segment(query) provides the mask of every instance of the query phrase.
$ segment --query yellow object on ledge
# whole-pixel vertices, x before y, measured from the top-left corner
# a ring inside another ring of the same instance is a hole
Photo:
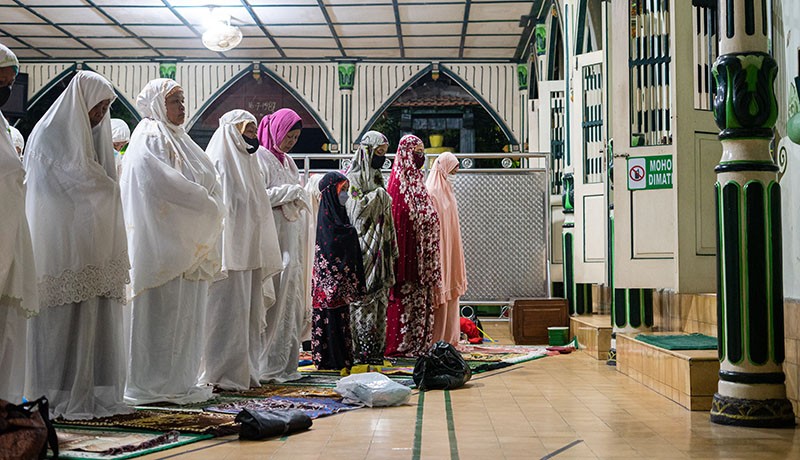
[[[428,154],[440,154],[446,152],[453,152],[453,148],[451,147],[431,147],[425,149],[425,153]]]

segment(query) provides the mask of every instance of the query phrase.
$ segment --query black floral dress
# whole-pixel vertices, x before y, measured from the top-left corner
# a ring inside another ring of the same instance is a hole
[[[356,230],[350,223],[344,206],[339,202],[338,193],[342,183],[347,181],[346,177],[338,172],[331,172],[326,174],[320,183],[321,198],[318,218],[312,281],[313,312],[312,321],[312,359],[318,369],[338,370],[351,367],[353,363],[353,347],[350,323],[350,309],[349,304],[362,298],[365,291],[364,273],[361,250]]]

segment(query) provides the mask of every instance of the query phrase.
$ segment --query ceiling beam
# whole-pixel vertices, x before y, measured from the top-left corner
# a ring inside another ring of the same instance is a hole
[[[22,1],[18,0],[14,0],[14,3],[23,8],[28,12],[43,20],[49,25],[54,27],[58,30],[66,35],[70,38],[76,41],[81,44],[88,49],[98,54],[103,57],[109,57],[106,54],[94,48],[62,27],[49,20],[49,19],[36,11],[25,5]]]
[[[326,21],[331,33],[332,38],[334,39],[338,47],[342,57],[347,57],[347,54],[334,27],[331,19],[323,0],[317,0],[318,5]]]
[[[405,46],[404,46],[401,22],[399,11],[399,6],[397,0],[392,0],[393,9],[394,11],[396,30],[397,38],[399,43],[400,55],[401,58],[405,58]]]
[[[465,5],[464,15],[462,25],[461,39],[459,49],[459,58],[463,58],[467,31],[468,27],[469,19],[471,4],[471,0],[466,0]]]
[[[106,12],[103,8],[99,6],[92,0],[84,0],[92,7],[105,17],[127,33],[131,35],[131,38],[135,39],[146,46],[150,49],[155,52],[162,57],[164,56],[159,50],[152,46],[145,40],[139,36],[123,25],[112,16]]]
[[[188,21],[170,4],[168,0],[162,0],[162,2],[173,14],[177,18],[187,27],[195,33],[198,38],[202,40],[202,36],[203,34]],[[221,52],[217,52],[221,57],[226,58],[226,56]]]
[[[259,28],[265,36],[265,37],[269,39],[282,58],[288,57],[285,52],[266,28],[247,0],[241,0],[242,4],[248,12],[255,23]]]
[[[53,56],[31,45],[22,39],[17,37],[13,35],[1,28],[0,29],[0,33],[4,34],[10,38],[15,40],[21,43],[26,46],[30,49],[34,50],[46,56],[46,57],[50,57],[52,58]]]

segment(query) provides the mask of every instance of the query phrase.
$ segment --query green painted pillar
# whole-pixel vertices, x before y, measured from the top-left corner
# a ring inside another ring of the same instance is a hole
[[[564,264],[564,297],[566,297],[570,315],[586,315],[592,313],[592,284],[575,283],[575,179],[571,173],[564,173],[564,192],[561,196],[564,213],[564,223],[561,234],[561,247]]]
[[[337,65],[339,87],[341,96],[340,129],[340,142],[341,146],[339,153],[348,154],[353,150],[353,143],[359,141],[359,139],[352,139],[351,128],[352,113],[353,107],[352,95],[355,83],[356,67],[355,63],[347,62],[342,62]]]
[[[574,300],[574,289],[575,285],[574,274],[574,180],[572,173],[564,172],[562,180],[563,185],[562,204],[564,217],[564,221],[562,225],[562,248],[564,297],[567,299],[569,313],[572,315],[575,309]]]
[[[720,0],[720,55],[713,67],[716,89],[713,111],[723,148],[722,159],[716,168],[717,248],[717,316],[720,368],[718,390],[712,401],[711,420],[719,424],[762,427],[794,426],[795,419],[792,407],[786,396],[783,370],[784,350],[781,209],[781,196],[777,178],[778,168],[768,151],[778,110],[773,84],[778,70],[777,62],[768,54],[767,0]]]
[[[562,235],[563,277],[565,296],[568,302],[569,315],[591,314],[592,310],[592,297],[591,284],[575,283],[574,267],[574,178],[572,173],[565,173],[563,177],[564,191],[562,197],[564,220]]]

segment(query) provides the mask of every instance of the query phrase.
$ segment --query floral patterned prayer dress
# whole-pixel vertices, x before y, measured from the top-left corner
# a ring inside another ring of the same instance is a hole
[[[388,186],[388,192],[392,199],[392,213],[396,230],[399,255],[395,267],[396,283],[390,291],[389,304],[387,316],[386,356],[418,356],[428,349],[432,339],[433,327],[434,291],[441,285],[441,269],[439,241],[440,227],[438,216],[425,186],[423,173],[415,164],[415,155],[418,162],[421,154],[414,154],[414,148],[423,142],[416,136],[406,135],[400,141]]]
[[[356,231],[350,223],[344,206],[339,202],[338,187],[348,179],[340,172],[329,172],[320,182],[321,199],[318,217],[317,231],[312,280],[312,359],[318,369],[332,369],[337,370],[351,367],[353,363],[353,349],[350,325],[350,303],[363,298],[365,282],[361,251]]]

